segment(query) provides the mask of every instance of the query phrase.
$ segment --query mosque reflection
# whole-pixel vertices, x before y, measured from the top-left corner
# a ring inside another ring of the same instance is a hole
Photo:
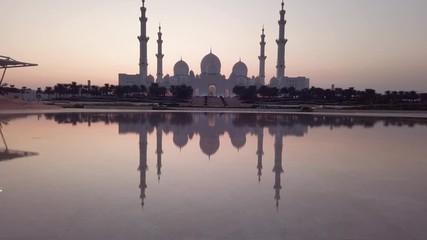
[[[274,198],[278,209],[281,196],[283,167],[283,139],[287,136],[301,137],[308,133],[309,128],[320,127],[328,127],[332,130],[339,127],[351,128],[355,126],[361,126],[367,128],[373,127],[376,123],[381,122],[386,126],[392,125],[399,126],[407,125],[411,127],[416,124],[427,125],[425,120],[418,120],[403,118],[371,118],[349,116],[313,115],[271,114],[261,113],[183,113],[161,112],[147,112],[143,113],[77,113],[45,114],[46,119],[54,120],[60,124],[80,124],[85,123],[89,126],[96,122],[103,122],[107,124],[119,123],[119,134],[139,133],[139,151],[140,193],[141,205],[144,206],[144,201],[146,197],[148,164],[147,157],[148,134],[156,133],[157,176],[159,181],[162,173],[162,154],[167,150],[163,150],[163,134],[173,133],[173,142],[179,149],[184,148],[194,135],[200,136],[199,145],[202,152],[209,158],[215,154],[220,148],[220,137],[227,133],[233,146],[238,150],[246,145],[246,136],[250,134],[257,137],[256,164],[258,181],[260,181],[263,173],[263,157],[265,149],[269,151],[274,151],[274,165],[272,171],[274,175]],[[264,146],[264,129],[274,138],[274,146]]]
[[[142,118],[138,121],[119,121],[119,134],[135,133],[139,134],[140,154],[140,163],[138,169],[140,173],[141,204],[144,205],[144,200],[146,196],[145,191],[147,187],[146,178],[146,172],[148,168],[147,161],[147,135],[156,130],[157,173],[159,181],[161,175],[163,147],[162,134],[173,132],[173,141],[176,146],[180,148],[185,147],[189,140],[196,134],[200,136],[199,146],[203,153],[209,158],[219,150],[220,146],[220,137],[226,133],[230,136],[231,143],[237,149],[242,148],[246,143],[246,134],[257,135],[257,157],[258,181],[261,181],[263,165],[264,143],[263,145],[264,133],[264,127],[267,127],[269,132],[275,138],[274,149],[274,168],[272,169],[275,176],[275,181],[274,185],[275,193],[276,207],[279,206],[281,183],[281,176],[283,173],[282,161],[283,141],[284,136],[302,136],[308,132],[308,126],[299,124],[295,115],[289,115],[285,116],[277,115],[230,114],[207,113],[203,114],[175,113],[171,114],[153,114],[146,119]]]

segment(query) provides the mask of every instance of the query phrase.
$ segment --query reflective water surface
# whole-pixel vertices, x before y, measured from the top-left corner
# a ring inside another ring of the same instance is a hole
[[[70,113],[31,115],[0,115],[1,130],[0,157],[0,239],[427,239],[427,150],[426,146],[427,121],[392,118],[375,118],[304,115],[189,113]]]

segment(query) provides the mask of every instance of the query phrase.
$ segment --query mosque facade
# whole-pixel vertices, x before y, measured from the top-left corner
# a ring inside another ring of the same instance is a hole
[[[256,77],[248,77],[248,68],[246,64],[240,60],[233,66],[232,71],[228,78],[221,73],[221,60],[211,51],[201,61],[199,74],[195,74],[194,71],[190,70],[188,64],[182,59],[175,64],[173,70],[173,75],[163,75],[163,58],[164,56],[162,46],[163,42],[161,28],[159,28],[157,43],[157,72],[156,77],[147,74],[147,68],[148,64],[147,55],[147,44],[149,40],[147,36],[146,29],[147,20],[146,13],[145,0],[142,0],[141,15],[140,19],[141,25],[141,34],[138,38],[140,46],[139,74],[119,74],[119,86],[134,85],[149,87],[153,83],[157,83],[161,86],[168,88],[172,86],[183,85],[191,86],[194,90],[194,96],[223,96],[228,97],[233,95],[232,91],[235,86],[255,86],[259,87],[265,85],[265,61],[267,57],[265,54],[265,38],[264,27],[262,30],[260,46],[259,67],[259,75]],[[270,80],[270,86],[279,88],[288,87],[293,87],[298,90],[310,87],[310,80],[305,77],[289,77],[285,76],[285,48],[287,41],[285,37],[285,24],[286,26],[284,3],[282,0],[279,24],[279,37],[276,41],[278,48],[276,72],[276,76]]]

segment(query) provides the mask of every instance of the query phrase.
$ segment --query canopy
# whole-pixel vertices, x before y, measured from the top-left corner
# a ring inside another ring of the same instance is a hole
[[[3,56],[0,55],[0,69],[11,68],[24,67],[37,66],[37,64],[28,63],[19,61],[17,61],[9,57]]]
[[[17,61],[9,57],[3,56],[0,55],[0,69],[4,69],[3,72],[3,73],[0,79],[0,88],[3,81],[6,71],[6,69],[11,68],[26,67],[37,66],[37,64],[22,62],[21,61]]]

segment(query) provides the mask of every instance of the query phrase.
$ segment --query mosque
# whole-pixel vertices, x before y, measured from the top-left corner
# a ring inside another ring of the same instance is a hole
[[[267,57],[265,54],[265,40],[264,27],[262,30],[260,46],[259,67],[259,73],[258,77],[248,77],[248,68],[245,63],[240,60],[232,67],[232,72],[228,78],[221,73],[221,61],[212,51],[203,58],[200,65],[200,74],[195,74],[192,70],[190,71],[188,64],[182,59],[174,65],[174,72],[172,76],[168,75],[163,76],[163,65],[162,36],[161,27],[159,27],[158,38],[157,42],[158,50],[156,55],[157,61],[157,72],[156,77],[147,74],[147,68],[148,64],[147,55],[147,44],[149,40],[146,33],[146,26],[147,22],[145,0],[142,0],[141,15],[140,19],[141,25],[141,35],[138,37],[140,46],[139,74],[129,74],[119,73],[119,86],[138,85],[143,85],[148,87],[155,82],[164,87],[168,88],[174,85],[183,85],[192,86],[194,90],[194,96],[223,96],[228,97],[233,95],[232,90],[235,86],[255,86],[259,87],[265,85],[265,61]],[[271,79],[269,86],[279,88],[288,87],[293,87],[298,90],[309,88],[309,79],[305,77],[285,77],[285,46],[287,42],[285,38],[285,24],[286,26],[284,3],[282,0],[281,7],[279,25],[279,37],[276,41],[278,48],[276,72],[276,76]]]

